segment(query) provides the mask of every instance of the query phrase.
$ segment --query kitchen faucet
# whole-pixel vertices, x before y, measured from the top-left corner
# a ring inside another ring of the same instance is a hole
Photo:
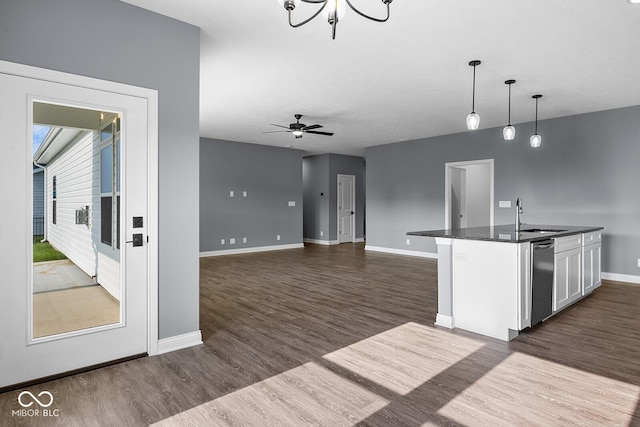
[[[524,213],[523,212],[523,208],[521,198],[517,198],[516,203],[516,207],[515,226],[515,230],[517,233],[520,232],[520,224],[521,226],[520,218],[520,214]]]

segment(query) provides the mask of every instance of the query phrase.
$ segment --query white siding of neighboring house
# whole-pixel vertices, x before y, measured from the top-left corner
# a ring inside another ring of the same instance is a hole
[[[47,165],[47,184],[46,189],[48,240],[54,247],[63,253],[75,264],[90,276],[95,276],[98,283],[117,299],[120,300],[120,274],[119,261],[120,251],[102,243],[100,236],[100,152],[97,132],[90,132],[70,144]],[[76,210],[81,209],[86,206],[90,206],[89,226],[75,223]],[[57,223],[53,224],[52,192],[54,175],[57,183]]]

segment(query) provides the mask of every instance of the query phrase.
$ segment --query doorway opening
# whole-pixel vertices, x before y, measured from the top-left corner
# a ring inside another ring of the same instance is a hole
[[[356,177],[353,175],[348,175],[338,174],[337,177],[337,233],[339,243],[352,243],[356,241],[356,188],[355,184]]]
[[[494,226],[494,159],[445,163],[445,228],[450,229],[487,226]]]

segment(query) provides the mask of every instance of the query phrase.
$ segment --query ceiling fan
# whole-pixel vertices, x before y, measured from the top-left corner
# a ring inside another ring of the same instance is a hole
[[[289,127],[275,124],[270,125],[283,128],[288,130],[280,131],[267,131],[262,133],[269,133],[288,132],[292,133],[297,138],[301,138],[304,133],[322,135],[328,136],[332,136],[335,134],[331,132],[315,131],[314,129],[322,128],[322,125],[316,124],[308,126],[303,123],[300,123],[300,119],[304,116],[300,114],[295,114],[294,116],[296,119],[296,123],[292,123],[287,126]]]

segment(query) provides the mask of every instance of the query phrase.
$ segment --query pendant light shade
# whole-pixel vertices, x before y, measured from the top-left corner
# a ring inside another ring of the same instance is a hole
[[[532,98],[534,98],[536,102],[536,107],[535,128],[535,132],[530,138],[530,143],[531,147],[536,148],[540,147],[542,141],[542,137],[538,134],[537,124],[538,126],[538,100],[543,96],[539,94],[537,95],[533,95]]]
[[[507,126],[503,130],[503,137],[505,141],[510,141],[514,139],[516,132],[515,127],[511,125],[510,121],[511,103],[511,85],[517,82],[515,80],[511,79],[504,82],[509,87],[508,110],[508,122]]]
[[[480,122],[480,117],[475,111],[475,88],[476,74],[475,76],[476,66],[481,64],[481,60],[474,60],[469,62],[469,66],[473,67],[473,80],[472,103],[472,109],[471,113],[467,116],[466,121],[467,126],[468,130],[478,130]]]
[[[530,137],[530,143],[531,147],[536,148],[540,147],[542,141],[542,137],[538,134],[535,134]]]
[[[504,128],[503,129],[503,137],[505,141],[510,141],[514,139],[515,137],[516,131],[514,126],[509,125]]]
[[[477,113],[473,112],[467,116],[466,121],[467,126],[468,130],[477,130],[479,127],[480,120],[480,116]]]

